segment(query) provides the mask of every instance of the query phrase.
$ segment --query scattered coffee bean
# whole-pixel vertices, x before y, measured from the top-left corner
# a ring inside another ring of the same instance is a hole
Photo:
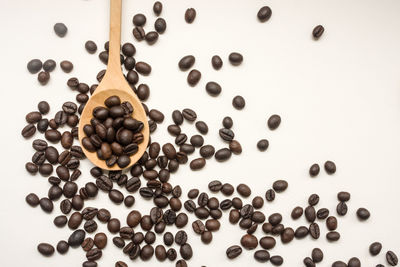
[[[196,10],[193,8],[188,8],[185,13],[185,21],[190,24],[191,23],[193,22],[196,16]]]
[[[257,148],[261,151],[266,151],[268,149],[269,145],[269,141],[266,139],[261,139],[261,140],[257,142]]]
[[[221,93],[222,89],[220,85],[218,83],[214,82],[208,82],[206,85],[206,91],[212,96],[217,96]]]
[[[369,247],[369,251],[372,256],[376,256],[377,255],[381,252],[382,246],[383,245],[379,242],[373,242]]]
[[[232,103],[233,107],[239,110],[243,109],[245,106],[245,101],[243,97],[238,95],[233,98]]]
[[[38,59],[34,59],[30,60],[27,64],[27,68],[28,70],[31,74],[35,74],[39,72],[42,68],[42,62]]]
[[[50,74],[48,72],[42,71],[40,72],[39,72],[38,76],[38,80],[41,85],[46,85],[50,79]]]
[[[53,246],[47,243],[40,243],[37,247],[37,249],[41,254],[45,256],[49,256],[53,255],[55,250]]]
[[[232,65],[237,66],[241,64],[243,60],[243,56],[239,53],[235,52],[232,52],[229,56],[229,60]]]
[[[369,219],[370,215],[370,213],[367,209],[363,208],[359,208],[357,211],[357,216],[360,220],[364,221],[368,219]]]
[[[315,263],[318,263],[322,261],[324,256],[322,250],[318,248],[314,248],[312,251],[312,258]]]
[[[270,130],[274,130],[278,128],[281,122],[281,117],[278,115],[273,115],[269,118],[267,123]]]
[[[200,81],[201,77],[201,72],[195,69],[194,69],[190,71],[187,77],[187,81],[190,86],[195,86]]]
[[[320,38],[324,32],[324,27],[321,25],[317,25],[313,30],[312,34],[313,36],[316,40]]]
[[[330,174],[334,174],[336,171],[336,166],[334,162],[330,161],[326,161],[324,165],[324,167],[327,173]]]
[[[270,8],[271,7],[265,6],[264,6],[258,11],[257,16],[260,22],[265,22],[269,20],[272,14],[272,12]]]
[[[388,264],[392,266],[397,266],[398,262],[398,258],[396,254],[392,251],[388,251],[386,254],[386,259]]]
[[[67,33],[68,30],[65,24],[63,23],[56,23],[53,28],[54,28],[55,33],[60,37],[64,37]]]
[[[319,174],[320,170],[320,168],[318,164],[314,164],[310,167],[309,172],[310,176],[313,177],[317,176]]]
[[[93,54],[97,51],[97,47],[96,43],[90,40],[88,40],[85,44],[85,49],[86,49],[88,53]]]
[[[43,70],[46,72],[52,72],[56,67],[56,62],[54,61],[55,60],[50,59],[46,60],[43,64]]]
[[[72,62],[71,62],[67,60],[63,60],[65,61],[61,61],[60,66],[62,70],[66,73],[70,73],[73,69],[73,65]]]

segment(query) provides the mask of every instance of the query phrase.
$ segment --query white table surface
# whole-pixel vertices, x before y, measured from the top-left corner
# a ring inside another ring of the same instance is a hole
[[[368,246],[372,241],[382,241],[384,253],[390,248],[400,255],[399,231],[400,209],[399,180],[400,140],[400,15],[400,2],[393,0],[323,0],[217,1],[165,0],[162,15],[168,23],[167,30],[153,47],[134,41],[132,35],[132,16],[139,11],[147,15],[146,30],[152,29],[155,18],[152,12],[153,1],[123,1],[122,41],[134,42],[137,49],[136,59],[150,63],[153,68],[152,74],[139,80],[151,86],[151,96],[147,104],[164,112],[167,118],[152,137],[159,142],[173,142],[173,138],[166,133],[166,126],[172,122],[170,115],[174,109],[193,108],[200,119],[206,121],[211,129],[204,139],[219,148],[225,145],[217,135],[224,115],[232,115],[236,137],[243,146],[243,153],[222,164],[210,159],[203,171],[191,172],[187,164],[171,177],[171,183],[181,185],[185,193],[193,186],[205,191],[209,181],[216,179],[236,185],[244,180],[253,190],[252,196],[263,195],[275,179],[286,179],[289,183],[288,191],[277,195],[276,202],[266,204],[262,210],[268,214],[279,211],[284,215],[284,225],[295,227],[306,223],[305,218],[292,223],[289,212],[297,205],[306,206],[308,194],[319,193],[321,200],[317,208],[326,207],[335,213],[337,191],[346,190],[352,193],[348,215],[339,220],[340,241],[331,244],[325,240],[326,229],[321,221],[321,238],[317,242],[308,238],[285,245],[278,244],[270,253],[285,257],[284,266],[302,266],[303,258],[310,255],[312,248],[321,246],[326,256],[321,266],[330,266],[333,260],[346,260],[357,255],[366,267],[386,262],[383,252],[378,257],[369,257]],[[35,109],[40,100],[47,100],[51,105],[51,117],[64,101],[74,99],[75,95],[65,84],[72,75],[89,84],[95,83],[96,73],[104,67],[97,57],[86,52],[83,45],[87,39],[95,40],[100,50],[108,37],[108,1],[60,0],[1,0],[0,4],[1,60],[1,136],[0,237],[0,266],[80,266],[86,257],[81,249],[71,249],[66,256],[56,254],[49,258],[42,257],[36,250],[37,243],[48,242],[54,245],[61,239],[68,239],[69,228],[58,229],[53,224],[53,218],[60,214],[58,201],[51,215],[26,205],[24,198],[30,191],[45,197],[49,186],[46,180],[39,175],[31,176],[24,169],[25,162],[30,160],[33,151],[31,143],[39,134],[27,141],[20,135],[26,113]],[[244,231],[228,223],[228,214],[224,214],[220,231],[215,234],[211,245],[203,245],[188,223],[186,228],[194,253],[189,266],[258,266],[251,251],[245,251],[235,261],[227,261],[225,251],[228,246],[238,243]],[[37,79],[26,70],[26,63],[33,58],[63,60],[71,60],[75,67],[71,74],[64,74],[59,67],[53,72],[48,86],[39,86]],[[124,260],[131,266],[159,266],[155,259],[145,263],[137,260],[133,263],[110,240],[99,266],[112,266],[116,260]],[[178,70],[177,63],[181,57],[188,54],[196,55],[195,67],[204,75],[195,88],[187,86],[185,73]],[[96,199],[86,202],[87,206],[106,207],[124,223],[128,210],[125,206],[112,204],[103,192]],[[323,171],[313,180],[308,175],[308,168],[314,161],[322,165],[327,159],[336,161],[338,172],[330,177]],[[256,18],[257,10],[266,3],[272,8],[273,14],[268,23],[259,23]],[[204,88],[207,81],[218,81],[224,89],[217,98],[209,97]],[[276,113],[282,116],[282,125],[273,133],[266,126],[267,117]],[[232,67],[226,57],[233,51],[241,52],[245,60],[240,67]],[[63,22],[70,28],[65,38],[56,37],[52,28],[55,22]],[[83,174],[77,183],[81,186],[94,179],[89,175],[90,164],[86,159],[81,166]],[[234,110],[230,101],[238,93],[246,98],[246,108],[241,111]],[[367,207],[373,216],[366,222],[360,223],[355,215],[356,208]],[[184,12],[189,6],[197,9],[197,17],[192,25],[184,23]],[[318,42],[310,38],[313,26],[323,24],[327,30]],[[216,53],[224,59],[224,66],[219,72],[212,69],[210,59]],[[133,208],[145,212],[152,205],[135,194],[136,202]],[[256,141],[267,137],[271,147],[263,154],[256,149]],[[182,130],[190,136],[197,131],[187,123]],[[99,223],[99,230],[106,230],[105,225]],[[255,234],[261,238],[261,228]],[[158,237],[156,245],[163,241]]]

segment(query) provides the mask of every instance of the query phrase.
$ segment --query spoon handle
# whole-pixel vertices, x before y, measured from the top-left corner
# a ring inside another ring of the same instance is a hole
[[[109,48],[109,55],[106,75],[123,75],[122,73],[120,61],[120,55],[121,33],[121,20],[122,0],[110,0],[110,25]]]

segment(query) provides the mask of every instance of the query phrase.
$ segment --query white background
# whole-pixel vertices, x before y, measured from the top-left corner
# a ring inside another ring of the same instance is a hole
[[[317,192],[321,198],[318,208],[327,207],[334,213],[337,191],[346,190],[352,193],[348,215],[339,220],[340,242],[328,243],[325,238],[326,229],[321,221],[321,240],[294,241],[286,246],[279,243],[270,253],[285,257],[284,266],[301,266],[303,258],[310,255],[312,248],[321,247],[326,254],[322,266],[329,266],[335,260],[358,256],[366,267],[384,263],[384,254],[389,248],[400,254],[398,225],[400,220],[399,171],[400,149],[400,37],[400,2],[393,0],[340,0],[330,1],[320,0],[220,1],[165,0],[162,15],[168,23],[167,30],[153,47],[134,41],[132,35],[132,16],[139,11],[147,15],[146,31],[152,30],[155,17],[152,11],[153,1],[133,1],[123,0],[122,41],[134,42],[137,49],[136,59],[148,62],[154,67],[151,75],[140,80],[151,87],[151,96],[147,104],[164,112],[167,118],[152,137],[159,142],[173,142],[173,138],[166,133],[166,126],[172,122],[170,115],[174,109],[193,108],[200,119],[206,121],[211,129],[204,139],[218,148],[225,146],[217,134],[225,115],[233,116],[236,138],[243,145],[243,153],[222,164],[210,159],[203,171],[192,172],[186,164],[170,179],[171,183],[182,185],[184,192],[193,187],[205,190],[209,181],[216,179],[236,185],[244,180],[253,190],[252,196],[263,195],[275,179],[286,179],[289,183],[289,189],[263,208],[267,215],[280,210],[284,216],[284,225],[294,227],[306,224],[305,218],[292,223],[289,212],[297,205],[306,206],[308,195]],[[96,55],[89,55],[84,48],[84,42],[90,39],[97,43],[100,52],[108,36],[109,1],[57,0],[0,0],[1,60],[1,117],[0,254],[0,266],[80,266],[86,257],[81,249],[72,249],[64,256],[56,254],[49,258],[42,257],[36,250],[37,243],[48,242],[54,245],[61,239],[67,239],[70,233],[69,228],[59,229],[53,225],[53,218],[60,214],[57,201],[51,216],[27,205],[24,199],[30,191],[46,197],[49,185],[44,177],[28,175],[23,167],[33,153],[31,143],[39,134],[27,141],[20,135],[26,113],[36,109],[37,102],[44,99],[51,103],[51,117],[59,110],[63,101],[75,99],[75,95],[66,85],[67,78],[74,76],[89,84],[96,83],[95,76],[104,67]],[[227,261],[225,254],[226,247],[238,243],[244,231],[228,223],[228,215],[223,214],[221,231],[215,233],[212,245],[204,246],[188,224],[189,241],[195,251],[189,266],[228,266],[259,265],[252,259],[253,252],[245,251],[235,261]],[[59,67],[53,72],[48,86],[39,86],[37,79],[26,70],[26,63],[33,58],[63,60],[71,60],[76,66],[71,74],[64,74]],[[188,54],[196,55],[195,67],[204,74],[199,84],[193,89],[186,84],[186,74],[178,70],[177,63],[181,57]],[[145,263],[137,260],[133,264],[110,240],[99,266],[112,266],[116,260],[124,260],[131,265],[155,266],[159,264],[155,259]],[[87,206],[106,207],[124,223],[128,209],[123,205],[117,206],[111,203],[106,194],[100,193],[96,199],[86,202]],[[328,159],[336,162],[339,171],[331,177],[323,171],[313,180],[308,175],[308,168],[314,161],[322,165]],[[255,16],[262,5],[269,5],[274,13],[268,23],[259,23]],[[217,81],[223,88],[221,95],[215,98],[206,93],[204,87],[207,81]],[[266,126],[267,117],[276,113],[282,116],[282,125],[273,133]],[[226,57],[233,51],[241,52],[245,60],[240,67],[232,67]],[[372,213],[370,220],[362,223],[357,220],[355,212],[359,206],[366,206]],[[55,22],[63,22],[70,28],[65,38],[56,37],[52,29]],[[246,98],[246,108],[241,111],[234,110],[230,101],[238,93]],[[378,240],[383,243],[382,254],[373,258],[368,253],[368,244]],[[91,163],[84,161],[81,168],[83,174],[78,181],[80,186],[93,179],[89,174]],[[193,24],[184,23],[184,12],[189,6],[197,9],[197,17]],[[311,30],[320,23],[327,29],[319,41],[311,39]],[[209,61],[215,53],[225,61],[221,71],[214,71]],[[271,142],[268,151],[261,154],[256,148],[256,141],[265,137]],[[151,204],[136,195],[135,209],[147,212]],[[190,136],[197,131],[187,123],[182,130]],[[105,225],[99,223],[99,230],[106,230]],[[263,234],[259,228],[256,235],[260,238]],[[167,228],[174,233],[176,228]]]

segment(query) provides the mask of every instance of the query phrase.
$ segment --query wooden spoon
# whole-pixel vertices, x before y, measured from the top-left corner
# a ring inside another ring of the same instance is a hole
[[[110,28],[109,51],[109,55],[107,69],[104,76],[94,93],[86,104],[81,116],[79,126],[79,139],[82,148],[86,156],[92,163],[101,168],[107,170],[120,170],[121,168],[116,164],[112,167],[108,167],[104,160],[99,159],[96,152],[90,152],[85,149],[82,144],[82,139],[86,136],[83,130],[84,125],[90,124],[90,121],[93,117],[92,112],[95,107],[101,106],[105,106],[104,101],[109,97],[115,95],[120,96],[121,102],[125,101],[129,101],[134,108],[133,117],[142,122],[144,125],[142,132],[143,136],[143,142],[139,144],[137,153],[130,157],[131,161],[127,168],[131,166],[138,161],[146,150],[149,140],[149,127],[146,114],[142,104],[126,80],[122,72],[120,61],[121,22],[121,0],[110,0]]]

